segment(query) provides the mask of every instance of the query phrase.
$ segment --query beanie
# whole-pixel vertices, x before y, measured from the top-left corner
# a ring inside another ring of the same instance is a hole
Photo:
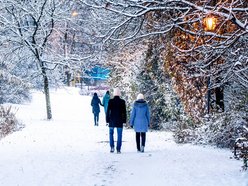
[[[144,95],[140,93],[139,95],[138,93],[137,100],[144,99]]]
[[[120,96],[121,93],[120,92],[119,88],[114,88],[114,92],[113,95],[116,96]]]

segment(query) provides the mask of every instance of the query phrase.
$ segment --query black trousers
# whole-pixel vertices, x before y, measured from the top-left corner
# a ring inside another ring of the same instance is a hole
[[[146,132],[136,132],[136,140],[137,150],[141,151],[140,150],[140,138],[141,140],[141,145],[144,146],[145,146],[146,136]]]

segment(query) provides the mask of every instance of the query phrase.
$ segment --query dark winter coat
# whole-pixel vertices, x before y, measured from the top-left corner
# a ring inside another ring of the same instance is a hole
[[[130,123],[131,127],[134,127],[135,132],[147,132],[150,124],[150,114],[148,105],[146,101],[142,100],[136,100],[134,104],[131,112]]]
[[[108,103],[110,99],[110,95],[106,93],[103,98],[102,103],[104,107],[105,113],[107,112],[108,104]]]
[[[99,98],[95,93],[94,95],[91,102],[92,110],[92,112],[96,114],[99,113],[100,113],[100,106],[98,105],[102,105],[102,104]]]
[[[109,123],[109,127],[112,127],[123,128],[123,123],[126,123],[126,105],[125,101],[118,96],[113,97],[115,98],[109,100],[108,109],[107,108],[106,118],[106,122]]]

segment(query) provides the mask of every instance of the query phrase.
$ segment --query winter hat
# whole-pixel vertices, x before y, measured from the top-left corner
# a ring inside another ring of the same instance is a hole
[[[114,92],[113,95],[116,96],[120,96],[121,94],[119,88],[114,88]]]
[[[94,96],[97,96],[97,93],[94,93]]]
[[[140,93],[139,95],[138,93],[137,100],[144,99],[144,95]]]

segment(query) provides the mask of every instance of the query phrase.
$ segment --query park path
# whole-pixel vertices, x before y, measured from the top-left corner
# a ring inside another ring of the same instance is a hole
[[[17,115],[27,127],[6,137],[0,141],[0,186],[116,186],[134,186],[132,185],[156,186],[248,186],[247,174],[243,172],[239,172],[242,162],[229,158],[232,156],[231,151],[223,149],[218,149],[206,146],[180,145],[175,143],[171,133],[150,131],[147,135],[147,143],[145,153],[136,153],[134,134],[133,129],[124,129],[123,134],[123,145],[121,154],[109,153],[108,136],[108,128],[105,124],[104,118],[103,107],[100,116],[100,127],[93,126],[93,117],[91,111],[90,103],[91,97],[83,96],[79,95],[77,89],[61,89],[63,90],[52,91],[51,97],[53,116],[53,120],[47,122],[45,113],[44,94],[35,91],[32,103],[21,105],[14,105],[19,108]]]

